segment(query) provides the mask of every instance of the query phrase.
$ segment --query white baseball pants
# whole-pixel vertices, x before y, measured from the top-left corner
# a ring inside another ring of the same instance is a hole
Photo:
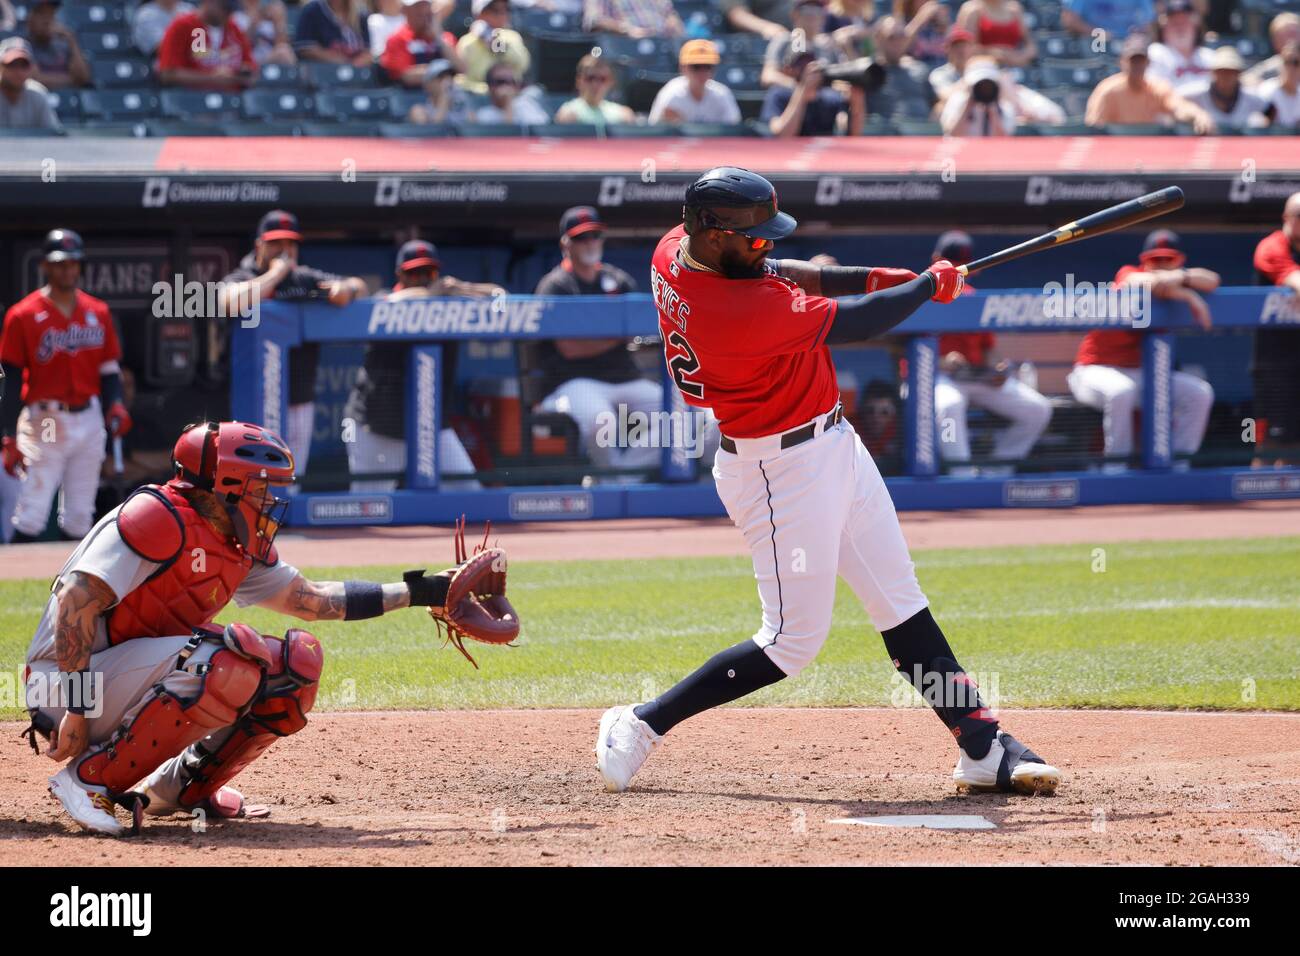
[[[845,420],[814,438],[783,451],[779,447],[763,457],[748,457],[744,444],[734,454],[719,449],[713,469],[717,490],[729,516],[742,532],[750,549],[762,607],[762,626],[752,638],[787,675],[794,676],[817,656],[830,630],[837,577],[843,577],[865,607],[874,627],[882,631],[899,625],[927,606],[889,494],[872,458],[851,426]]]
[[[577,424],[583,450],[595,466],[603,468],[643,469],[655,467],[661,460],[662,450],[652,444],[621,446],[616,442],[597,441],[603,425],[608,431],[610,421],[618,421],[620,405],[624,406],[624,417],[636,413],[651,415],[664,410],[662,384],[641,378],[621,383],[610,383],[588,378],[576,378],[565,382],[543,400],[540,407],[546,411],[566,414]]]
[[[107,434],[98,399],[92,399],[89,407],[78,412],[57,411],[53,407],[40,403],[24,408],[19,416],[16,439],[18,447],[26,460],[26,475],[22,480],[13,514],[13,525],[16,530],[35,537],[45,531],[55,494],[59,494],[58,524],[66,535],[79,539],[88,534],[93,524],[95,500],[104,459]]]
[[[285,431],[283,437],[294,458],[295,474],[300,479],[307,471],[314,429],[315,402],[288,405],[286,410]]]
[[[1008,378],[1000,387],[978,382],[956,381],[942,372],[936,377],[935,394],[935,408],[941,456],[947,461],[960,462],[969,461],[971,456],[967,420],[968,408],[972,406],[989,410],[1009,420],[1010,424],[998,432],[993,449],[993,457],[1000,460],[1020,460],[1026,458],[1050,421],[1052,410],[1049,400],[1035,390],[1016,379]]]
[[[1142,370],[1100,365],[1075,365],[1067,380],[1072,393],[1078,402],[1102,411],[1105,455],[1118,457],[1133,454],[1133,412],[1142,402]],[[1193,454],[1199,449],[1205,433],[1214,397],[1213,387],[1201,378],[1175,370],[1172,374],[1172,444],[1174,453]]]

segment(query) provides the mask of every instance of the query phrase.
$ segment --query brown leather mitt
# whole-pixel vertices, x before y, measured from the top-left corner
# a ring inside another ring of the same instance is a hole
[[[465,648],[464,639],[495,645],[510,644],[518,637],[520,625],[518,616],[506,595],[507,557],[503,548],[487,546],[490,522],[486,526],[483,540],[471,553],[467,551],[465,540],[465,520],[463,516],[456,524],[455,545],[455,567],[451,569],[444,603],[440,606],[431,604],[428,609],[440,632],[445,628],[445,637],[477,668],[477,663]]]

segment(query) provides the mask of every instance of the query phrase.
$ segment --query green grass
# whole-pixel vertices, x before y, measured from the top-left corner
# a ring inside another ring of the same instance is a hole
[[[1092,545],[922,551],[915,555],[922,584],[963,665],[1005,706],[1300,709],[1300,538],[1106,544],[1102,573]],[[426,616],[408,611],[365,622],[315,624],[328,652],[319,709],[592,707],[645,698],[665,689],[714,653],[752,633],[759,623],[758,601],[747,558],[512,563],[510,594],[525,624],[518,648],[471,647],[483,670],[475,671],[454,649],[441,647]],[[833,631],[818,660],[802,674],[745,699],[751,705],[875,705],[903,699],[880,641],[848,587],[840,584]],[[48,591],[47,581],[0,582],[0,665],[9,676],[19,667]],[[398,579],[397,567],[310,568],[315,578]],[[268,612],[230,607],[221,620],[244,620],[270,633],[282,633],[286,621]],[[10,684],[0,683],[0,717],[17,718]]]

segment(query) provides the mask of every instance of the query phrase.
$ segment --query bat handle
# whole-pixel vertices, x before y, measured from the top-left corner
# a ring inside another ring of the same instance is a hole
[[[957,271],[965,278],[969,273],[968,266],[964,264],[957,266]]]
[[[124,471],[122,440],[120,436],[113,436],[112,449],[114,469],[116,474],[121,475]]]

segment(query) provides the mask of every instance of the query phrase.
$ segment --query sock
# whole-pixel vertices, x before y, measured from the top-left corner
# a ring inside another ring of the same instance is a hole
[[[980,759],[986,756],[998,729],[998,722],[982,701],[978,689],[958,664],[945,636],[927,607],[896,627],[881,632],[885,645],[894,665],[923,696],[956,739],[959,746],[972,758]]]
[[[778,681],[786,676],[758,645],[748,639],[717,654],[696,671],[654,700],[636,707],[634,714],[649,725],[657,734],[663,735],[680,722],[703,711],[737,699]]]

